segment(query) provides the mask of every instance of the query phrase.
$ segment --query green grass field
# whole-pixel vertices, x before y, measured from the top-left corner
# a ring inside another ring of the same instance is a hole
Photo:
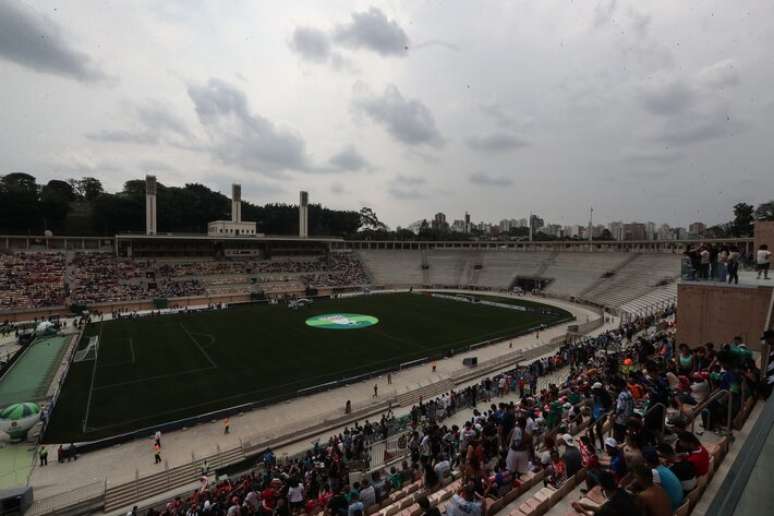
[[[389,294],[320,301],[296,311],[284,305],[257,304],[232,307],[226,310],[107,322],[89,326],[79,347],[85,347],[91,335],[99,335],[98,359],[73,363],[44,438],[49,443],[93,440],[251,402],[269,402],[295,395],[301,389],[382,369],[431,355],[461,350],[485,340],[518,334],[539,324],[551,324],[571,317],[570,313],[551,307],[553,314],[523,311],[473,304],[415,294]],[[378,317],[377,325],[346,331],[315,328],[304,324],[308,317],[329,313],[356,313]]]

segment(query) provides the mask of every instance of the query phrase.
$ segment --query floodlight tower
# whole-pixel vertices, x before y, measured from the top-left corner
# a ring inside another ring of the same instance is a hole
[[[157,232],[157,221],[156,200],[157,188],[156,177],[152,175],[146,175],[145,187],[146,191],[146,235],[155,235]]]
[[[300,191],[299,216],[299,238],[308,238],[308,192],[304,191]]]

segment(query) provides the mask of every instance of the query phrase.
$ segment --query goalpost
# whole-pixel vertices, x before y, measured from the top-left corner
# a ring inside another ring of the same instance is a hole
[[[73,356],[73,362],[81,362],[85,361],[96,360],[99,341],[98,336],[93,336],[89,338],[89,342],[85,348],[76,351]]]

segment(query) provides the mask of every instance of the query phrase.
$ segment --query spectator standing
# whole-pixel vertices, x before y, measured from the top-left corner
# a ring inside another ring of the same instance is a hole
[[[768,249],[768,245],[762,243],[756,253],[756,257],[757,279],[761,279],[761,275],[763,274],[764,279],[769,280],[768,274],[770,265],[770,259],[771,253]]]
[[[733,283],[737,285],[739,280],[738,273],[740,254],[736,247],[731,247],[728,256],[726,263],[727,275],[727,280],[729,284]]]

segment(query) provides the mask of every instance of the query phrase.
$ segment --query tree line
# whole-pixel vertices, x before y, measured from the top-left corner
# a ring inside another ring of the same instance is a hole
[[[110,236],[123,232],[143,232],[145,228],[145,180],[128,180],[120,192],[107,193],[98,179],[91,177],[76,179],[53,179],[41,186],[31,174],[16,172],[0,176],[0,234],[22,234],[39,235],[47,231],[60,235]],[[333,210],[314,203],[309,206],[310,236],[335,236],[367,240],[470,240],[490,237],[476,228],[471,228],[471,233],[462,233],[434,227],[426,220],[422,222],[418,234],[401,227],[391,230],[380,220],[372,209],[364,207],[359,210]],[[230,218],[230,198],[199,183],[188,183],[181,187],[168,186],[158,183],[157,188],[158,232],[193,233],[206,233],[208,222]],[[278,203],[258,205],[242,200],[242,219],[256,222],[258,232],[273,235],[292,235],[298,232],[298,205]],[[729,222],[709,227],[703,236],[709,238],[744,237],[753,235],[753,225],[756,220],[774,220],[774,200],[756,206],[740,202],[733,207],[734,218]],[[527,239],[528,228],[510,228],[507,238]],[[557,238],[537,230],[533,236],[533,240],[553,240]],[[613,240],[610,232],[606,229],[604,234],[594,240]]]
[[[123,232],[145,232],[145,180],[127,180],[121,192],[107,193],[98,179],[91,177],[63,180],[54,178],[41,186],[31,174],[15,172],[0,177],[0,234],[24,234],[39,235],[49,230],[56,235],[84,235],[109,236]],[[157,232],[205,233],[209,221],[231,219],[231,205],[228,197],[201,184],[190,183],[180,187],[157,184]],[[244,220],[256,221],[258,232],[276,235],[298,234],[298,205],[276,203],[258,205],[242,200],[242,215]],[[357,211],[332,210],[313,203],[309,208],[309,234],[317,236],[345,236],[357,232],[361,226],[361,214]]]

